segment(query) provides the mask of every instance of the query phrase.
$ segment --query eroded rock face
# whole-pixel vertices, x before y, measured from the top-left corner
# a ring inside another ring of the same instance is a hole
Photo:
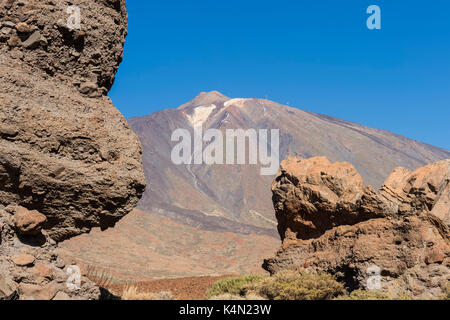
[[[349,163],[330,163],[326,158],[313,158],[306,160],[290,158],[282,163],[280,172],[272,185],[273,199],[283,244],[274,257],[265,260],[263,267],[273,274],[285,269],[305,268],[317,272],[330,272],[346,283],[349,289],[374,289],[370,282],[379,275],[382,286],[374,288],[393,295],[407,294],[417,298],[439,298],[450,277],[450,239],[449,210],[450,160],[441,161],[421,168],[413,172],[401,168],[395,169],[377,194],[371,187],[364,188],[361,177]]]
[[[326,231],[336,226],[345,224],[349,225],[373,218],[394,214],[393,208],[385,199],[381,197],[370,187],[364,188],[363,179],[352,165],[348,163],[332,163],[324,157],[317,157],[306,160],[289,158],[281,163],[281,171],[272,184],[273,196],[273,201],[278,222],[278,229],[282,239],[307,239],[319,237]]]
[[[123,41],[126,33],[126,13],[124,1],[72,1],[69,5],[78,5],[81,10],[81,30],[66,31],[69,3],[62,1],[3,1],[0,7],[2,30],[7,29],[9,39],[0,43],[0,204],[19,204],[31,210],[36,209],[47,217],[44,227],[52,238],[59,241],[87,231],[96,226],[109,227],[134,208],[144,189],[145,183],[142,166],[142,152],[139,140],[130,129],[126,121],[108,98],[102,95],[108,91],[122,56]],[[12,46],[9,41],[16,36],[24,40],[37,32],[47,40],[31,47],[24,41],[19,46]],[[79,33],[83,34],[82,47],[73,38]],[[99,92],[94,86],[103,87]]]
[[[399,214],[403,215],[408,214],[413,214],[417,212],[426,212],[431,214],[450,227],[450,160],[444,160],[429,165],[413,172],[403,168],[399,168],[395,169],[385,182],[380,191],[380,194],[394,205]]]
[[[0,204],[0,300],[18,299],[23,300],[54,300],[63,297],[67,300],[89,300],[100,299],[100,289],[80,271],[79,283],[76,275],[71,268],[71,261],[64,261],[62,256],[60,256],[57,243],[50,240],[45,232],[32,235],[19,235],[11,223],[14,213],[19,208],[13,207],[4,208]]]
[[[123,56],[123,46],[127,32],[127,15],[125,0],[93,0],[89,1],[79,0],[66,1],[60,0],[47,1],[37,0],[18,1],[14,0],[1,0],[0,5],[0,55],[11,55],[51,76],[59,76],[68,83],[78,87],[85,82],[92,82],[96,84],[102,94],[106,94],[114,82],[114,77]]]
[[[29,209],[36,209],[47,217],[45,228],[55,240],[61,240],[87,231],[94,226],[109,227],[134,208],[145,187],[141,158],[141,144],[123,117],[107,97],[93,99],[81,95],[75,87],[68,86],[53,78],[45,78],[42,74],[34,73],[32,68],[15,59],[0,56],[0,103],[2,107],[0,111],[0,202],[6,205],[14,203],[19,204]]]
[[[0,299],[99,299],[99,287],[85,277],[74,287],[69,280],[74,274],[69,262],[58,255],[58,242],[88,231],[94,227],[106,228],[111,226],[135,207],[145,188],[145,181],[142,165],[142,150],[140,142],[123,117],[106,95],[112,84],[121,59],[127,24],[127,15],[124,0],[25,1],[3,0],[0,4]],[[76,26],[79,11],[80,27]]]

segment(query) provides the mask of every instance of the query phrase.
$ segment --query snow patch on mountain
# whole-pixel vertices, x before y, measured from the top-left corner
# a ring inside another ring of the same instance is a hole
[[[228,107],[232,105],[234,105],[238,107],[243,107],[244,103],[250,99],[234,98],[236,99],[231,99],[227,101],[224,103],[224,107]]]
[[[212,104],[208,106],[202,106],[196,107],[191,115],[187,115],[188,118],[193,127],[196,128],[202,127],[204,122],[208,119],[211,114],[217,107],[215,104]]]

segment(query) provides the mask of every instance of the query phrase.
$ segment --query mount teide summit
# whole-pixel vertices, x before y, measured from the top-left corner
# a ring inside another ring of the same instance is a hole
[[[171,152],[176,143],[171,141],[172,131],[181,128],[191,130],[196,126],[203,126],[204,130],[212,128],[221,130],[230,129],[280,129],[280,161],[289,156],[304,158],[323,155],[332,161],[347,161],[354,165],[363,177],[365,182],[376,188],[380,187],[384,180],[394,168],[400,166],[411,169],[415,169],[431,162],[450,158],[450,151],[424,144],[384,130],[375,129],[323,115],[309,112],[263,99],[231,99],[216,91],[204,92],[189,102],[175,109],[168,109],[156,112],[148,116],[129,119],[130,125],[140,138],[143,145],[143,161],[148,184],[146,191],[139,204],[140,209],[201,229],[213,231],[229,231],[237,233],[253,233],[276,234],[276,223],[273,210],[270,187],[274,176],[261,176],[258,165],[175,165],[171,160]]]

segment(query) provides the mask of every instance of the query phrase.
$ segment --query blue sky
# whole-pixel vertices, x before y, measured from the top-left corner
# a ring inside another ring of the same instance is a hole
[[[125,47],[124,58],[109,96],[126,118],[149,114],[158,110],[181,105],[203,91],[217,90],[230,97],[252,97],[265,98],[307,110],[334,116],[377,128],[385,129],[450,150],[450,1],[378,0],[317,1],[290,0],[267,1],[263,0],[192,1],[180,0],[128,0],[129,32]],[[382,17],[382,30],[368,30],[366,8],[373,4],[380,6]]]

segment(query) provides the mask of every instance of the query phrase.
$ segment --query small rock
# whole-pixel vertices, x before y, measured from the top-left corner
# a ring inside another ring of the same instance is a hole
[[[444,261],[445,257],[445,253],[441,250],[438,248],[434,248],[429,252],[425,258],[425,262],[426,264],[441,263]]]
[[[63,301],[71,300],[71,299],[68,294],[62,291],[59,291],[52,300]]]
[[[15,27],[18,32],[23,33],[32,33],[34,28],[30,26],[26,23],[24,22],[19,22]]]
[[[58,257],[55,262],[56,267],[62,269],[64,269],[66,265],[65,260],[60,257]]]
[[[53,270],[51,266],[44,264],[40,263],[35,265],[34,269],[38,272],[41,277],[51,280],[53,279]]]
[[[14,128],[10,126],[0,126],[0,136],[13,137],[17,135],[18,133],[18,132],[17,128]]]
[[[13,22],[9,21],[6,21],[2,23],[2,24],[3,27],[7,27],[13,29],[11,28],[15,28],[15,24]]]
[[[84,94],[88,94],[96,90],[97,90],[98,87],[96,83],[92,82],[85,82],[80,85],[80,92]]]
[[[14,34],[9,38],[8,42],[7,42],[10,47],[18,47],[22,45],[22,43],[19,37],[15,34]]]
[[[10,33],[11,33],[11,29],[7,28],[0,28],[0,42],[3,42],[9,39]]]
[[[17,294],[17,284],[9,278],[5,276],[0,274],[0,300],[11,300],[15,298]]]
[[[12,261],[18,266],[29,266],[33,264],[35,260],[35,257],[29,254],[19,254],[12,257]]]
[[[45,46],[48,44],[46,38],[42,36],[40,32],[38,31],[36,31],[32,34],[31,34],[29,38],[23,42],[23,47],[27,48],[28,49],[34,49],[40,46]]]
[[[80,85],[80,90],[79,88],[80,93],[87,95],[92,98],[102,97],[101,96],[102,94],[100,90],[99,89],[97,84],[93,82],[85,82]]]
[[[22,283],[20,286],[21,300],[50,300],[55,297],[56,293],[58,289],[56,285],[52,283],[42,286],[32,284],[28,284]]]
[[[0,30],[0,34],[4,36],[8,36],[12,33],[11,32],[12,29],[6,27],[2,27]]]
[[[42,226],[47,220],[46,216],[35,210],[31,211],[23,207],[19,206],[15,208],[14,219],[14,226],[20,234],[25,235],[37,235],[41,230]]]

